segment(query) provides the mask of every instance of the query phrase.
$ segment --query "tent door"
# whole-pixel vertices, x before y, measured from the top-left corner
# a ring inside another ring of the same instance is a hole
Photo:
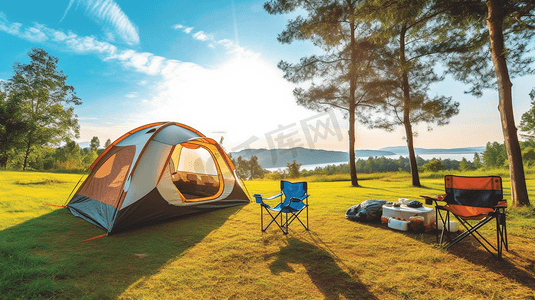
[[[197,201],[210,200],[219,196],[222,192],[224,183],[220,174],[218,165],[212,153],[206,148],[198,144],[184,143],[176,146],[169,162],[169,168],[173,183],[177,189],[185,199],[186,202]]]

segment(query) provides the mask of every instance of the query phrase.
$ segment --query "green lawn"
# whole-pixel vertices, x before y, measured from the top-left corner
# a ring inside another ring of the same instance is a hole
[[[93,225],[73,216],[66,209],[41,205],[45,203],[63,205],[81,175],[1,171],[0,178],[0,299],[297,299],[535,299],[535,218],[532,209],[509,209],[507,220],[510,252],[504,252],[504,261],[497,261],[475,242],[465,240],[448,251],[436,249],[434,233],[415,233],[394,231],[381,224],[363,224],[346,220],[344,214],[347,208],[368,199],[380,199],[395,201],[399,198],[419,199],[419,195],[434,195],[443,192],[443,178],[421,178],[422,188],[412,188],[409,175],[393,174],[367,177],[359,182],[363,187],[351,187],[349,181],[310,182],[310,232],[305,231],[299,224],[293,223],[286,237],[274,226],[263,234],[260,229],[260,209],[256,203],[183,218],[83,243],[80,241],[105,233]],[[246,181],[248,192],[270,195],[278,192],[279,183],[275,181]],[[527,175],[531,202],[535,204],[535,175]],[[509,180],[504,177],[504,194],[509,195]],[[492,226],[485,232],[492,236]]]

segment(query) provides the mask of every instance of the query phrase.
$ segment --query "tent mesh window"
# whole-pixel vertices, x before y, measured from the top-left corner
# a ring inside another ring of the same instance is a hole
[[[221,183],[218,173],[218,168],[211,154],[204,148],[198,145],[184,143],[176,146],[170,162],[170,168],[172,171],[173,182],[176,187],[187,200],[202,198],[207,198],[215,196],[219,192]]]
[[[86,180],[78,192],[78,193],[115,207],[119,200],[119,196],[122,190],[126,176],[131,166],[135,152],[135,146],[120,147],[116,146],[101,161],[99,165],[95,168],[96,172],[92,173]]]

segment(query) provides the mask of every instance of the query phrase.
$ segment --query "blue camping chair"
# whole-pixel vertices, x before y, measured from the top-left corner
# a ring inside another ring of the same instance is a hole
[[[298,220],[306,230],[309,230],[308,223],[308,203],[307,182],[300,182],[294,183],[286,181],[281,181],[280,185],[281,189],[281,193],[268,198],[262,198],[262,194],[254,194],[253,196],[261,206],[261,228],[264,233],[272,223],[277,224],[284,234],[288,234],[288,227],[293,221]],[[263,213],[264,209],[268,213],[272,220],[264,228],[263,224]],[[276,198],[280,196],[280,203],[273,207],[265,203],[264,200],[271,200]],[[300,213],[304,210],[306,210],[306,226],[299,217]],[[285,221],[283,218],[283,214],[285,214]]]

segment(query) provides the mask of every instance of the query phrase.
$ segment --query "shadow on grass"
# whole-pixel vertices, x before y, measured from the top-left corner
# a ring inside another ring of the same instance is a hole
[[[499,260],[482,247],[473,237],[468,236],[457,244],[444,251],[461,258],[475,265],[483,266],[488,270],[511,280],[519,283],[535,291],[535,260],[524,253],[517,253],[509,244],[509,252],[503,249],[503,259]],[[422,233],[397,231],[397,232],[427,244],[436,246],[438,249],[436,231]],[[495,243],[496,236],[494,231],[493,235],[489,234],[485,234],[486,238]],[[377,228],[385,228],[386,224],[367,224]],[[451,234],[452,239],[457,234]],[[519,266],[525,264],[525,268]],[[387,231],[390,228],[386,227]]]
[[[295,238],[288,238],[288,245],[282,248],[278,253],[268,255],[267,259],[276,255],[276,260],[270,266],[271,273],[279,275],[282,272],[295,272],[289,264],[299,264],[303,265],[312,281],[323,294],[326,299],[337,299],[342,296],[348,299],[377,299],[374,295],[370,293],[367,286],[357,281],[339,267],[335,260],[329,252],[312,244],[300,240]]]
[[[490,271],[523,285],[535,291],[535,268],[531,267],[531,272],[527,270],[512,262],[513,261],[528,265],[527,269],[528,269],[535,264],[535,259],[528,257],[523,253],[517,253],[509,244],[509,253],[503,248],[503,259],[499,260],[491,255],[472,238],[468,237],[458,244],[447,250],[450,253],[468,261],[475,265],[483,266]]]
[[[363,185],[359,185],[358,188],[375,191],[383,191],[387,193],[388,194],[392,192],[392,189],[388,187],[381,188],[379,187],[375,187]],[[409,188],[421,189],[422,191],[422,193],[424,193],[428,190],[435,190],[435,188],[426,186],[423,186],[415,187],[409,184],[406,186]],[[423,199],[418,197],[414,197],[414,200],[417,200],[423,203],[424,201]],[[402,195],[399,196],[402,197]]]
[[[238,206],[184,217],[152,225],[87,242],[81,243],[85,239],[100,235],[105,232],[85,221],[75,217],[66,209],[60,209],[10,228],[0,231],[0,268],[7,271],[0,272],[0,299],[28,298],[33,299],[44,298],[67,299],[114,299],[136,281],[157,273],[168,262],[178,257],[204,239],[208,234],[222,226],[230,216],[238,212],[243,206]]]

